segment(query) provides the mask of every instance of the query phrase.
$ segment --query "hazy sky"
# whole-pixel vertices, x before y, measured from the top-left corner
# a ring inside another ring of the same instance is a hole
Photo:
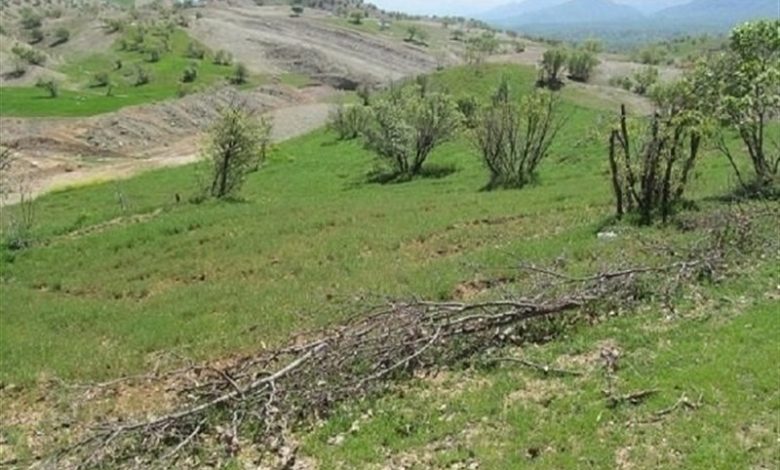
[[[368,0],[384,9],[419,14],[457,14],[461,15],[481,13],[497,6],[520,1],[521,0]],[[618,3],[624,3],[631,4],[635,6],[640,5],[660,4],[664,6],[671,3],[683,3],[687,0],[617,0]]]
[[[370,0],[371,2],[384,9],[411,13],[424,14],[461,14],[482,12],[496,6],[511,3],[512,0]]]

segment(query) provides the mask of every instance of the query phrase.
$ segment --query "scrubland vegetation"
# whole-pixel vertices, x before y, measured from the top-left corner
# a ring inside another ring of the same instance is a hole
[[[777,21],[735,27],[723,53],[699,62],[673,83],[658,83],[657,69],[644,69],[630,86],[653,102],[652,115],[633,114],[596,94],[583,102],[565,79],[587,82],[597,64],[598,42],[547,49],[538,68],[486,62],[499,46],[492,32],[462,38],[467,63],[375,89],[363,83],[348,104],[335,106],[328,128],[271,147],[272,122],[254,114],[238,99],[231,101],[204,139],[199,163],[116,181],[64,189],[2,210],[0,368],[3,398],[15,404],[2,428],[3,452],[22,465],[40,456],[67,467],[169,466],[238,468],[312,461],[320,468],[627,468],[769,468],[777,464],[778,369],[774,364],[778,330],[777,240],[780,112]],[[224,81],[250,88],[259,80],[227,51],[210,51],[177,27],[120,25],[112,52],[62,68],[76,90],[42,78],[40,88],[3,90],[3,114],[91,115],[129,104],[170,97],[184,86]],[[430,37],[409,26],[403,39],[423,48]],[[346,13],[351,28],[373,28],[368,18]],[[305,17],[310,4],[296,1],[291,12]],[[2,148],[0,168],[6,167],[13,153]],[[30,95],[49,96],[30,107]]]

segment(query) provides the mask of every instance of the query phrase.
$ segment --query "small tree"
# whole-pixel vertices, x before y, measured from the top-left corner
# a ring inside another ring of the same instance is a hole
[[[48,94],[50,98],[55,98],[59,96],[59,84],[52,78],[45,78],[41,77],[36,83],[35,87],[44,89]]]
[[[365,133],[371,117],[371,111],[369,107],[358,105],[341,105],[332,112],[328,124],[328,128],[337,134],[339,140],[350,140],[358,138]]]
[[[204,152],[204,156],[211,166],[210,179],[207,189],[208,194],[213,197],[223,199],[236,195],[243,184],[246,174],[260,166],[267,150],[267,143],[265,139],[270,138],[270,125],[267,121],[262,128],[245,104],[234,100],[224,109],[209,133],[208,139]]]
[[[194,82],[197,78],[198,74],[198,70],[196,64],[190,64],[183,70],[181,80],[184,83],[189,83]]]
[[[389,97],[378,101],[372,106],[373,114],[372,122],[365,133],[368,148],[372,149],[382,161],[389,165],[395,178],[410,178],[419,174],[433,149],[456,135],[462,119],[455,102],[450,96],[435,92],[428,93],[423,96],[417,86],[411,86],[392,92]]]
[[[690,82],[682,81],[669,86],[658,88],[655,92],[656,113],[646,122],[636,122],[632,128],[626,113],[625,106],[621,106],[619,125],[612,130],[609,141],[609,160],[616,206],[616,216],[621,219],[627,213],[637,212],[641,224],[649,224],[659,215],[665,224],[677,205],[681,202],[698,156],[705,127],[702,115],[695,105],[695,97]],[[639,137],[630,135],[633,130]]]
[[[583,82],[587,82],[595,67],[600,63],[593,53],[586,50],[578,50],[570,54],[568,60],[568,65],[569,77],[573,80]]]
[[[652,87],[659,81],[659,70],[655,67],[651,66],[647,66],[635,72],[633,77],[634,87],[634,92],[640,95],[644,95],[650,92]]]
[[[135,70],[134,86],[142,86],[148,84],[151,80],[151,76],[147,69],[141,66],[137,66]]]
[[[110,83],[110,75],[106,72],[98,72],[93,75],[92,84],[93,87],[107,87]]]
[[[363,11],[361,10],[354,10],[350,15],[350,22],[353,24],[357,25],[361,25],[363,21],[365,15]]]
[[[230,52],[220,49],[215,55],[213,61],[214,65],[229,66],[232,64],[233,60],[232,54]]]
[[[407,26],[407,37],[404,41],[418,44],[422,44],[424,45],[428,37],[428,33],[422,28],[415,24]]]
[[[35,28],[35,29],[30,30],[30,38],[29,43],[32,44],[37,44],[44,40],[44,35],[43,31],[39,28]]]
[[[510,92],[508,83],[505,79],[498,88],[490,106],[482,111],[472,132],[473,141],[490,173],[488,188],[521,188],[535,179],[537,166],[548,156],[550,147],[563,124],[563,120],[558,117],[559,97],[547,91],[537,91],[519,101],[513,98]]]
[[[293,0],[293,2],[291,6],[292,16],[295,17],[300,17],[304,12],[304,6],[302,0]]]
[[[238,85],[244,84],[248,81],[249,73],[248,68],[242,63],[237,63],[233,75],[231,78],[231,83]]]
[[[204,48],[198,44],[194,42],[190,42],[187,47],[185,54],[186,57],[194,59],[200,59],[198,60],[205,58],[206,52]]]
[[[52,41],[51,48],[56,46],[67,42],[70,38],[70,32],[67,28],[61,27],[56,30],[54,34],[55,39],[53,43]]]
[[[493,33],[485,32],[479,36],[470,38],[467,43],[467,62],[472,65],[478,66],[482,64],[490,55],[495,54],[499,46],[499,42]]]
[[[35,12],[29,7],[25,7],[20,11],[21,17],[20,21],[21,25],[24,29],[33,29],[40,28],[43,23],[43,19],[41,15]]]
[[[737,132],[749,156],[753,171],[752,182],[743,178],[736,163],[737,157],[731,149],[725,136],[721,132],[718,139],[718,148],[727,157],[743,187],[759,194],[769,190],[780,173],[780,139],[770,126],[776,125],[780,116],[780,20],[745,23],[732,31],[727,52],[711,59],[698,67],[695,77],[697,88],[702,104],[709,113]]]
[[[540,84],[552,88],[556,88],[560,87],[561,83],[560,77],[565,67],[568,55],[566,50],[559,47],[555,47],[545,51],[541,62],[540,77]]]

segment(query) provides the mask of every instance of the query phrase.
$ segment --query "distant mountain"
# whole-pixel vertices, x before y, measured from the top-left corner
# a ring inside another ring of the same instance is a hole
[[[636,9],[627,5],[618,4],[611,0],[570,0],[562,3],[512,18],[513,22],[518,25],[531,24],[554,24],[558,25],[569,24],[603,24],[641,22],[646,18]]]
[[[688,3],[692,0],[615,0],[616,3],[623,4],[631,6],[646,15],[650,15],[667,8],[687,3]]]
[[[489,10],[479,15],[479,19],[490,21],[504,22],[513,20],[520,16],[530,13],[542,10],[562,4],[569,0],[525,0],[525,1],[509,3]]]
[[[776,0],[694,0],[688,3],[664,9],[654,15],[655,19],[677,23],[701,25],[719,25],[730,26],[743,21],[758,18],[778,18],[780,14],[780,3]]]

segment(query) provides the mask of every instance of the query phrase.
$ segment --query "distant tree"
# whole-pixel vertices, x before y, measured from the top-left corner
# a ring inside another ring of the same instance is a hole
[[[107,87],[110,83],[110,75],[106,72],[98,72],[93,75],[92,82],[92,87]]]
[[[20,44],[17,44],[12,47],[12,52],[18,59],[28,63],[31,65],[43,65],[46,61],[46,55],[42,52],[36,49],[32,48],[28,46],[24,46]]]
[[[270,137],[270,123],[267,121],[262,125],[244,103],[234,100],[224,109],[209,133],[207,144],[203,152],[204,158],[209,163],[211,168],[207,191],[210,196],[221,199],[235,196],[240,190],[248,173],[256,169],[262,164]]]
[[[469,64],[479,66],[491,55],[495,54],[499,46],[499,42],[494,33],[489,32],[485,32],[478,36],[470,38],[467,42],[467,61]]]
[[[464,118],[464,123],[467,128],[472,129],[477,126],[477,121],[479,108],[479,104],[477,100],[474,96],[469,96],[457,99],[457,105],[458,109]]]
[[[428,37],[427,32],[419,26],[415,24],[407,26],[407,37],[405,40],[406,42],[419,43],[424,44]]]
[[[237,63],[235,67],[234,72],[230,80],[232,84],[239,85],[244,84],[248,81],[249,73],[248,68],[242,63]]]
[[[185,56],[192,59],[199,59],[199,60],[204,58],[206,54],[206,50],[201,46],[195,42],[192,41],[188,43],[187,49],[185,53]]]
[[[462,41],[464,40],[466,35],[465,33],[466,32],[461,29],[455,29],[457,30],[453,30],[450,36],[453,41]]]
[[[31,44],[35,44],[39,43],[44,40],[44,35],[43,31],[39,28],[35,28],[31,30],[30,29],[29,36],[30,38],[29,43]]]
[[[659,81],[659,72],[658,68],[651,66],[647,66],[635,72],[633,76],[634,92],[640,95],[644,95],[650,92],[652,87]]]
[[[214,55],[213,63],[217,65],[228,66],[232,64],[233,60],[232,54],[230,52],[221,49]]]
[[[569,73],[569,77],[573,80],[584,82],[588,81],[592,72],[599,62],[594,53],[583,49],[570,53],[567,66]]]
[[[134,86],[142,86],[148,84],[151,80],[151,76],[147,69],[139,65],[140,66],[136,66],[134,82],[133,81]]]
[[[584,41],[581,46],[582,50],[589,52],[593,54],[600,54],[603,50],[603,44],[601,40],[596,38],[589,38]]]
[[[47,92],[50,98],[55,98],[59,96],[59,85],[57,81],[52,78],[47,78],[43,77],[38,79],[35,86],[43,89]]]
[[[70,32],[67,28],[61,27],[56,30],[54,34],[55,39],[50,46],[53,47],[65,43],[70,39]]]
[[[181,80],[184,83],[189,83],[193,82],[197,79],[198,73],[198,69],[196,64],[191,63],[183,70]]]
[[[472,133],[473,141],[490,173],[488,188],[521,188],[535,179],[537,166],[547,157],[551,146],[563,124],[558,115],[559,100],[558,96],[547,91],[538,91],[520,100],[515,99],[510,91],[508,82],[505,78],[496,91],[491,104],[484,109],[478,117]]]
[[[373,117],[372,122],[365,132],[367,146],[377,154],[381,161],[390,167],[394,177],[403,179],[414,177],[420,173],[431,152],[439,145],[457,135],[462,119],[455,102],[449,95],[433,92],[423,95],[417,86],[409,86],[402,89],[392,91],[389,96],[372,104]]]
[[[350,22],[353,24],[358,25],[362,24],[365,14],[362,10],[354,10],[350,15]]]
[[[737,27],[731,32],[728,51],[712,58],[698,67],[695,76],[698,94],[708,114],[713,115],[737,132],[749,156],[753,171],[752,182],[743,178],[736,163],[737,157],[728,145],[728,139],[721,133],[718,144],[720,151],[727,157],[743,187],[757,194],[761,194],[770,190],[780,174],[780,138],[776,129],[780,118],[780,20],[750,22]]]
[[[328,128],[337,135],[339,140],[353,140],[363,135],[368,127],[371,117],[371,110],[369,107],[360,105],[341,105],[331,113],[328,124]]]
[[[292,16],[297,17],[301,16],[304,12],[304,8],[303,1],[301,0],[293,0],[292,4],[291,5]]]
[[[568,55],[565,49],[558,47],[554,47],[545,51],[541,63],[541,69],[540,84],[553,88],[559,87],[562,83],[560,77],[565,67]]]
[[[34,11],[30,7],[25,7],[20,10],[20,15],[21,17],[20,21],[21,25],[24,29],[34,29],[39,28],[43,25],[43,20],[42,16]]]

